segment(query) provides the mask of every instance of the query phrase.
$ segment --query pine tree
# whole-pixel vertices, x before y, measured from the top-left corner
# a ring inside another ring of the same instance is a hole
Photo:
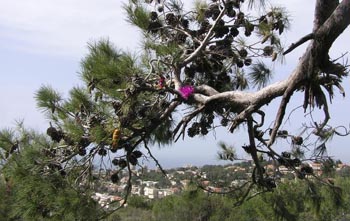
[[[314,27],[311,33],[285,50],[279,38],[290,26],[286,10],[279,7],[270,7],[263,1],[228,0],[224,1],[196,1],[193,10],[187,12],[183,2],[175,0],[152,1],[131,0],[124,6],[129,23],[139,28],[143,36],[143,53],[136,55],[122,51],[105,39],[89,44],[89,53],[82,59],[80,75],[85,85],[73,88],[66,99],[50,86],[42,86],[35,95],[40,109],[44,111],[51,122],[46,134],[51,138],[48,160],[56,162],[67,172],[77,170],[79,174],[77,181],[88,188],[92,178],[93,160],[102,158],[101,165],[116,171],[111,176],[112,182],[118,183],[120,171],[127,171],[128,175],[125,198],[130,194],[132,183],[132,167],[138,165],[142,157],[150,156],[161,167],[153,156],[149,147],[156,145],[166,145],[183,138],[207,135],[218,127],[225,127],[232,133],[245,125],[248,141],[242,147],[255,162],[250,183],[241,196],[243,201],[258,192],[273,191],[279,181],[277,175],[279,166],[284,166],[295,172],[300,179],[307,179],[315,175],[309,165],[305,163],[304,152],[310,148],[305,141],[317,140],[311,160],[318,160],[326,154],[326,142],[335,135],[348,136],[348,131],[342,134],[339,129],[328,124],[331,115],[326,94],[332,99],[336,87],[345,95],[341,83],[348,73],[347,64],[336,63],[328,54],[333,42],[349,26],[350,0],[336,1],[316,1]],[[324,115],[320,122],[306,127],[302,134],[293,134],[281,126],[290,99],[296,91],[303,91],[305,99],[301,104],[305,111],[320,108]],[[301,57],[295,70],[284,80],[270,85],[273,72],[268,65],[282,59],[291,51],[309,40],[309,46]],[[277,98],[281,98],[273,126],[265,124],[264,106]],[[222,145],[220,157],[227,160],[236,160],[234,148]],[[277,138],[291,144],[291,151],[279,153],[274,146]],[[13,141],[4,148],[6,155],[11,155],[17,142]],[[273,162],[276,167],[271,175],[265,168],[266,160]],[[179,112],[185,105],[190,112]],[[180,119],[173,116],[176,111],[181,115]],[[260,6],[264,10],[253,10]]]
[[[19,124],[19,128],[12,130],[4,130],[0,131],[0,146],[2,150],[16,143],[17,148],[10,154],[6,158],[2,158],[3,164],[1,171],[0,189],[2,198],[0,202],[2,215],[0,220],[95,220],[102,215],[102,211],[97,203],[91,197],[91,191],[80,186],[79,183],[75,183],[75,179],[79,176],[78,172],[74,170],[66,171],[61,163],[56,161],[53,157],[56,151],[54,143],[49,141],[47,137],[32,130],[25,129],[23,124]]]

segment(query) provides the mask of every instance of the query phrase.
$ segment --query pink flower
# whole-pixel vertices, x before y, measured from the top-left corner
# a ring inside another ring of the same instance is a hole
[[[182,87],[179,90],[180,93],[182,97],[186,100],[194,93],[194,87],[192,86],[187,85]]]

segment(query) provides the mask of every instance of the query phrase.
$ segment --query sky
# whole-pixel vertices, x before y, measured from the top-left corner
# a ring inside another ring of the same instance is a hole
[[[25,125],[40,131],[45,131],[48,126],[47,118],[36,108],[34,94],[41,85],[50,85],[65,95],[74,86],[82,84],[79,78],[80,61],[87,53],[87,43],[103,38],[107,38],[120,48],[130,51],[138,52],[141,36],[137,29],[129,25],[125,20],[125,15],[122,9],[122,5],[125,0],[106,0],[102,1],[92,0],[0,0],[0,128],[9,128],[15,125],[16,120],[24,119]],[[217,143],[222,140],[231,145],[241,145],[245,136],[241,133],[231,135],[225,131],[219,130],[214,134],[206,138],[192,139],[181,141],[172,146],[163,148],[153,147],[154,153],[165,167],[180,166],[186,164],[202,165],[219,163],[216,159]],[[275,0],[270,2],[287,7],[291,18],[291,28],[281,40],[287,46],[312,31],[313,13],[315,0],[293,0],[287,1]],[[350,119],[348,112],[350,105],[350,98],[337,95],[331,107],[332,118],[331,122],[337,125],[342,124],[349,127]],[[284,64],[278,64],[274,65],[276,80],[285,78],[293,69],[306,46],[302,46],[286,56]],[[350,162],[349,137],[336,137],[330,145],[329,154],[346,162]],[[335,43],[330,55],[335,58],[350,50],[348,41],[350,34],[349,28]],[[304,115],[300,110],[295,117],[286,122],[285,127],[294,127],[296,134],[299,128],[294,125],[303,121]],[[292,108],[301,105],[302,97],[298,95],[289,102]],[[276,110],[277,101],[268,106],[269,114]],[[350,94],[349,79],[345,79],[344,83],[347,94]],[[245,157],[244,153],[239,150],[239,155]]]

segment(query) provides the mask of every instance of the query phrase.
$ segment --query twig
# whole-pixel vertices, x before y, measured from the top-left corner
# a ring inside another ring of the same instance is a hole
[[[230,132],[232,133],[238,125],[242,123],[248,116],[249,115],[255,110],[255,105],[249,105],[249,106],[234,118],[231,125],[229,129]]]
[[[263,126],[265,117],[265,113],[261,110],[257,110],[254,112],[258,114],[261,116],[261,119],[260,123],[255,125],[254,128],[255,129],[256,129]]]
[[[189,63],[199,55],[197,54],[201,54],[200,53],[205,47],[209,41],[213,34],[214,30],[216,27],[221,18],[223,17],[226,11],[226,9],[223,9],[218,16],[209,30],[207,34],[203,40],[198,48],[181,63],[183,64],[180,64],[180,67],[183,67]]]
[[[263,179],[263,171],[259,161],[258,154],[257,156],[257,151],[255,143],[255,137],[254,133],[253,120],[251,116],[250,115],[247,119],[248,128],[249,142],[249,152],[252,157],[258,171],[260,181],[261,180]]]
[[[157,161],[156,157],[154,157],[146,142],[144,141],[145,148],[148,152],[149,156],[151,157],[156,164],[157,166],[163,174],[166,178],[167,177],[167,173],[166,172],[162,167],[158,160]]]
[[[271,152],[274,152],[271,147],[274,142],[276,138],[277,132],[281,124],[284,117],[287,105],[291,97],[294,92],[295,84],[297,83],[293,83],[289,85],[283,95],[282,100],[279,107],[275,122],[273,127],[267,147]]]
[[[173,134],[174,138],[175,136],[182,126],[182,130],[181,131],[175,140],[175,142],[179,139],[182,134],[184,137],[186,126],[187,128],[187,124],[198,114],[205,108],[205,105],[202,105],[202,106],[198,108],[191,113],[182,118],[182,119],[174,130]]]
[[[288,120],[289,121],[291,117],[292,114],[297,110],[302,107],[304,106],[302,105],[298,106],[297,107],[292,109],[289,114],[287,118],[284,123],[285,126]]]
[[[129,162],[127,165],[128,171],[128,177],[126,189],[127,191],[122,203],[115,209],[114,209],[109,212],[108,212],[102,216],[97,219],[100,220],[104,220],[109,216],[118,210],[122,208],[126,205],[127,201],[128,198],[131,192],[132,188],[131,177],[132,179],[132,173]],[[115,201],[106,205],[111,205],[115,203],[116,202],[121,202],[119,201]]]
[[[285,55],[289,53],[302,44],[309,40],[314,39],[314,34],[312,33],[309,34],[303,37],[295,43],[292,43],[289,47],[284,53],[283,51],[283,55]]]
[[[349,52],[344,52],[346,53],[342,53],[342,55],[337,58],[334,59],[330,62],[334,62],[333,63],[342,58],[346,56]]]
[[[319,126],[315,121],[314,123],[316,128],[314,132],[312,132],[316,135],[319,134],[319,133],[327,124],[330,118],[328,107],[327,101],[326,103],[325,101],[323,109],[325,116],[324,120]]]
[[[181,102],[177,100],[174,100],[164,111],[160,117],[160,120],[162,120],[169,116],[171,112],[172,113],[175,110],[177,106],[181,104]]]
[[[241,199],[234,204],[234,207],[239,207],[237,206],[243,205],[241,204],[245,201],[249,194],[251,190],[254,185],[254,183],[251,183],[248,188],[246,192]]]
[[[336,126],[338,127],[334,128],[334,133],[338,135],[339,136],[348,136],[350,133],[350,131],[344,126]],[[345,133],[341,133],[336,130],[338,128],[343,128],[345,131]]]

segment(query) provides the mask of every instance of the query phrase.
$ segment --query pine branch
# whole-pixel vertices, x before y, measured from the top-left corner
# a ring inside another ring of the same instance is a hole
[[[197,47],[195,51],[192,53],[186,58],[183,61],[179,66],[181,68],[185,66],[196,58],[200,53],[207,45],[211,38],[218,23],[224,15],[226,11],[226,9],[222,9],[220,12],[220,13],[209,30],[206,34],[205,38],[204,38],[199,47]]]

